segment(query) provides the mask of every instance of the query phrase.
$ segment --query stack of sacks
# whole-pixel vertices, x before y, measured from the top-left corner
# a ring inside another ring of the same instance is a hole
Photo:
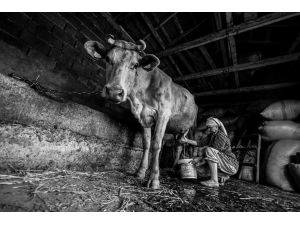
[[[272,121],[265,121],[263,125],[259,129],[263,139],[267,141],[274,141],[269,148],[267,152],[267,156],[265,160],[265,172],[266,182],[271,185],[278,187],[284,190],[291,191],[300,190],[300,183],[298,189],[296,184],[299,183],[300,177],[300,165],[293,164],[291,159],[298,152],[300,152],[300,124],[290,120],[296,120],[300,114],[300,100],[286,100],[282,101],[276,102],[268,106],[261,114],[262,116]]]

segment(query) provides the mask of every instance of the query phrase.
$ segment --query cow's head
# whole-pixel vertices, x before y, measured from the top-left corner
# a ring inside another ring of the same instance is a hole
[[[144,41],[140,40],[140,45],[139,45],[121,40],[116,40],[110,35],[106,38],[111,48],[105,48],[103,45],[96,41],[87,41],[84,46],[86,50],[90,56],[97,60],[101,59],[105,59],[108,64],[111,65],[107,69],[108,75],[107,79],[107,83],[104,87],[102,94],[103,97],[107,98],[112,101],[119,103],[126,101],[127,97],[130,93],[137,79],[136,78],[138,75],[138,70],[143,69],[147,71],[151,71],[158,66],[160,62],[158,58],[151,54],[146,54],[142,51],[147,47]]]

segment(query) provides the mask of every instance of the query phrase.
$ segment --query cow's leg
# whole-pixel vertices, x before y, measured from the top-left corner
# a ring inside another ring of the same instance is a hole
[[[151,128],[144,128],[143,137],[143,146],[144,150],[142,160],[140,164],[140,166],[136,174],[139,179],[144,179],[145,177],[145,173],[148,168],[148,159],[151,142]]]
[[[165,113],[165,114],[158,116],[158,117],[155,128],[153,141],[152,146],[153,150],[152,161],[152,165],[150,177],[147,184],[147,187],[150,187],[154,189],[158,189],[159,187],[159,154],[161,149],[163,136],[164,136],[166,128],[169,118],[169,114]]]

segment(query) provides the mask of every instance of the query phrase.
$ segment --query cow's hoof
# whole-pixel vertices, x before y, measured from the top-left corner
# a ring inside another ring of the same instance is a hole
[[[141,170],[138,170],[136,174],[136,177],[141,180],[143,180],[145,177],[145,171]]]
[[[151,180],[151,178],[148,182],[147,186],[148,188],[151,187],[153,189],[159,189],[160,188],[160,184],[159,180]]]

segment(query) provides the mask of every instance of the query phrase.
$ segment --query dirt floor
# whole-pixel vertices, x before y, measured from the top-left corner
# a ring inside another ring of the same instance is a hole
[[[132,212],[141,211],[147,212],[156,211],[168,212],[179,211],[191,212],[216,211],[300,211],[300,194],[282,191],[279,189],[233,179],[228,180],[225,185],[217,189],[203,187],[199,185],[199,180],[189,181],[178,180],[171,171],[163,170],[161,174],[161,189],[157,190],[152,190],[145,187],[146,181],[137,180],[133,175],[124,173],[117,171],[106,171],[94,173],[90,173],[69,171],[56,171],[19,171],[13,174],[3,173],[0,174],[0,211],[110,211],[128,211]]]

